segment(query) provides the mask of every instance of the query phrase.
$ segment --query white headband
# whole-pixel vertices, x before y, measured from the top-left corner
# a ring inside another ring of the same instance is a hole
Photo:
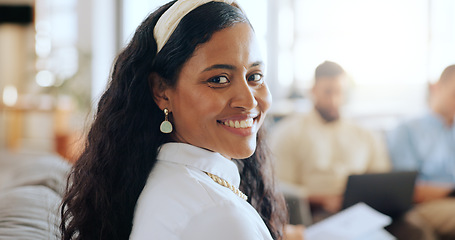
[[[154,36],[157,43],[157,53],[161,50],[168,40],[171,35],[174,31],[181,20],[184,16],[196,8],[202,5],[212,1],[217,2],[223,2],[228,4],[232,4],[235,0],[179,0],[172,5],[169,9],[164,12],[162,16],[158,20],[154,29]]]

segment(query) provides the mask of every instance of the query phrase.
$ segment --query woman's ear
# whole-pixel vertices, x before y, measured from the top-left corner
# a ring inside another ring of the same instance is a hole
[[[169,88],[165,82],[163,78],[156,73],[151,73],[148,80],[151,93],[153,94],[153,99],[160,109],[169,108],[169,99],[166,93]]]

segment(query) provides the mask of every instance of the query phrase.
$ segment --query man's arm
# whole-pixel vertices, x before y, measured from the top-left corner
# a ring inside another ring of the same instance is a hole
[[[399,126],[395,129],[387,133],[386,137],[387,143],[387,147],[392,165],[392,169],[394,170],[411,171],[415,170],[420,171],[420,164],[421,160],[417,154],[411,135],[411,130],[409,130],[408,126],[403,124]]]
[[[453,187],[428,183],[418,183],[415,188],[414,197],[414,201],[417,203],[427,202],[431,201],[448,197],[455,197],[455,189],[453,189]]]
[[[298,149],[302,146],[299,146],[300,142],[299,140],[300,128],[295,118],[283,119],[277,124],[269,136],[269,143],[272,154],[275,161],[276,173],[279,180],[288,184],[295,185],[300,187],[300,174],[301,176]]]
[[[422,161],[418,155],[411,134],[412,130],[408,128],[410,126],[402,125],[387,135],[387,141],[390,157],[392,161],[393,169],[398,170],[415,170],[420,171],[420,162]],[[428,182],[418,182],[416,185],[414,195],[414,201],[418,203],[431,201],[452,196],[455,196],[455,190],[452,186]]]

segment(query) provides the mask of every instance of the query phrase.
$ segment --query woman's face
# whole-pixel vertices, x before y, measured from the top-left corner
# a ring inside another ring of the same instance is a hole
[[[178,79],[176,87],[165,90],[167,107],[172,113],[171,121],[174,127],[172,138],[179,142],[187,143],[219,153],[228,158],[235,158],[240,159],[249,157],[254,153],[256,146],[256,138],[258,130],[263,122],[271,103],[271,97],[263,76],[265,67],[259,51],[255,36],[250,26],[246,23],[239,23],[233,26],[214,33],[210,40],[197,48],[191,58],[184,64]]]

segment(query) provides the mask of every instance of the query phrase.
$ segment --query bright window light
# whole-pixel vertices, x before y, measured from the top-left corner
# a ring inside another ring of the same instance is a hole
[[[4,105],[9,106],[14,106],[16,103],[18,99],[18,93],[16,87],[11,85],[6,85],[3,91],[3,101]]]
[[[55,77],[53,73],[49,71],[45,70],[38,72],[38,74],[36,76],[36,82],[39,86],[44,87],[49,87],[54,85],[55,83]]]
[[[279,24],[274,34],[279,34],[280,42],[269,47],[278,49],[275,58],[279,59],[274,91],[278,96],[289,97],[296,88],[308,99],[308,90],[313,82],[315,67],[326,60],[337,62],[348,72],[352,79],[353,86],[346,109],[352,113],[362,115],[410,115],[426,110],[426,98],[428,83],[436,80],[445,67],[455,63],[455,1],[446,0],[313,0],[288,0],[280,2],[277,14]],[[282,14],[290,9],[295,14]],[[289,25],[289,18],[294,22]],[[293,31],[290,36],[288,30]]]

